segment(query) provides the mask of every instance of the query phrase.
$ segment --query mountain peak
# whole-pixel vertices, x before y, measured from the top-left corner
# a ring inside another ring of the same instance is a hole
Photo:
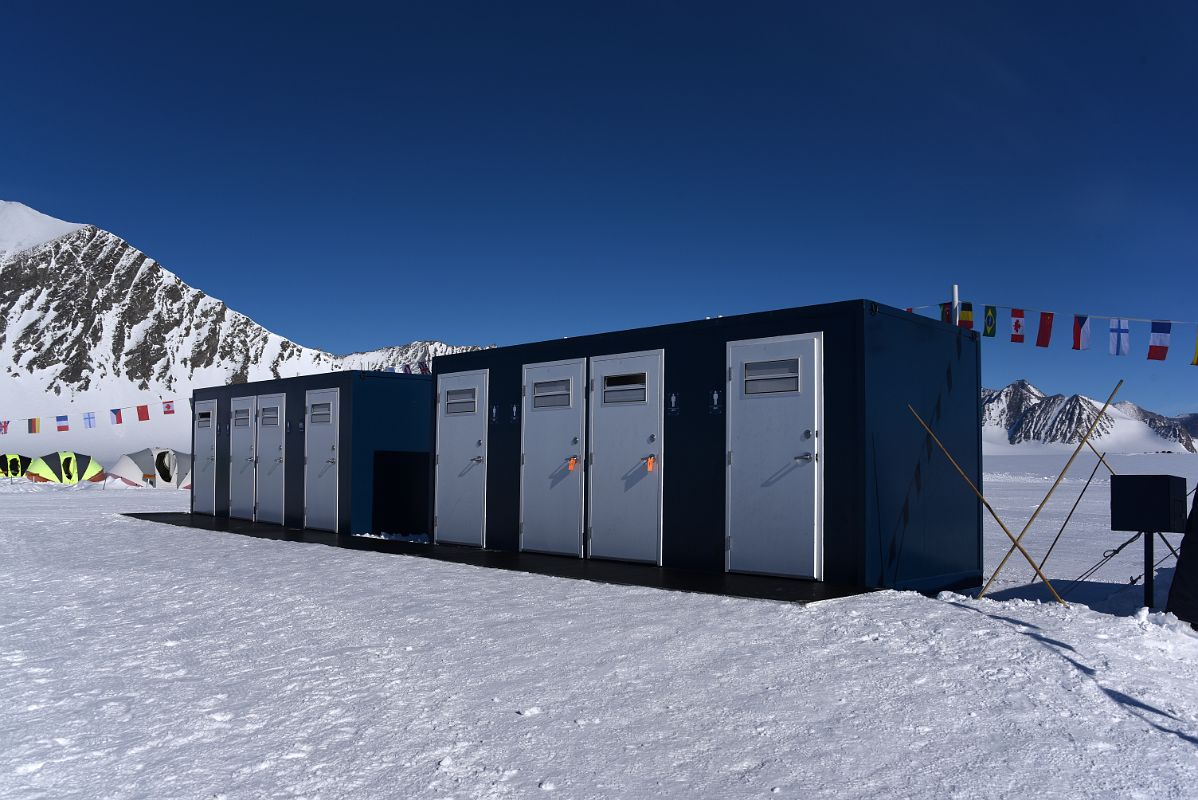
[[[56,239],[79,230],[84,225],[65,221],[46,215],[19,202],[0,200],[0,262],[15,254]]]

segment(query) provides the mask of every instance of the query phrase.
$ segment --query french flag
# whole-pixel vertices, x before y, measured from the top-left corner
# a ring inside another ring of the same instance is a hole
[[[68,415],[60,415],[56,417],[56,431],[63,432],[69,431]]]
[[[1148,360],[1165,360],[1171,339],[1171,322],[1163,321],[1152,321],[1151,326],[1148,355]]]

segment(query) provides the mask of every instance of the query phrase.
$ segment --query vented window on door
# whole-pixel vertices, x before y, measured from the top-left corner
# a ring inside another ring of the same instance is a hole
[[[279,425],[279,407],[263,407],[260,412],[260,425],[264,427],[271,427]]]
[[[645,402],[647,398],[647,387],[646,373],[633,373],[621,375],[611,375],[603,377],[603,396],[602,400],[604,404],[636,403]]]
[[[470,388],[449,390],[446,393],[446,414],[467,414],[476,412],[476,389],[473,387]]]
[[[197,413],[197,428],[209,428],[212,424],[212,412],[205,411]]]
[[[799,388],[799,360],[797,358],[745,363],[744,383],[746,395],[782,393],[787,392],[797,392]]]
[[[311,407],[310,416],[311,423],[316,424],[326,424],[331,423],[331,403],[313,403]]]
[[[233,423],[234,427],[248,427],[250,423],[250,414],[249,409],[235,409],[233,412]]]
[[[571,403],[571,394],[570,379],[537,382],[533,383],[533,408],[569,407]]]

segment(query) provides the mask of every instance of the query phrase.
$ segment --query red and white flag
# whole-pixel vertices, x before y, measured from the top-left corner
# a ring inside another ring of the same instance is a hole
[[[110,409],[110,423],[114,425],[119,425],[123,423],[123,418],[122,409]]]
[[[1090,346],[1090,334],[1091,330],[1089,316],[1074,315],[1073,338],[1073,350],[1087,350]]]
[[[165,415],[172,415],[175,413],[174,406],[174,401],[164,401],[162,404],[162,413]]]
[[[149,410],[148,405],[138,405],[136,408],[137,417],[139,421],[149,421]]]
[[[1011,311],[1011,342],[1016,343],[1024,343],[1024,313],[1023,309],[1012,308]]]
[[[1171,322],[1165,321],[1153,321],[1151,325],[1148,355],[1148,360],[1165,360],[1171,339]]]
[[[1037,347],[1048,347],[1051,338],[1053,319],[1054,315],[1053,312],[1041,312],[1036,344]]]

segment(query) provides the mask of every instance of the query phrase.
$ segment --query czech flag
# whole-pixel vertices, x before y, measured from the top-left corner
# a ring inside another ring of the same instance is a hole
[[[1041,312],[1039,326],[1036,343],[1036,347],[1048,347],[1050,341],[1054,316],[1053,312]]]
[[[1090,320],[1088,316],[1074,315],[1073,340],[1073,350],[1088,350],[1090,346],[1090,335],[1091,331]]]
[[[1023,309],[1011,308],[1011,343],[1024,343],[1024,313]]]
[[[137,417],[139,421],[149,421],[149,412],[148,405],[138,405],[136,408]]]
[[[1163,321],[1152,321],[1151,326],[1148,355],[1148,360],[1165,360],[1171,339],[1171,322]]]
[[[69,426],[68,417],[65,415],[56,416],[56,430],[59,432],[64,432],[69,431]]]
[[[118,408],[118,409],[110,409],[110,423],[113,425],[119,425],[123,423],[122,410]]]

